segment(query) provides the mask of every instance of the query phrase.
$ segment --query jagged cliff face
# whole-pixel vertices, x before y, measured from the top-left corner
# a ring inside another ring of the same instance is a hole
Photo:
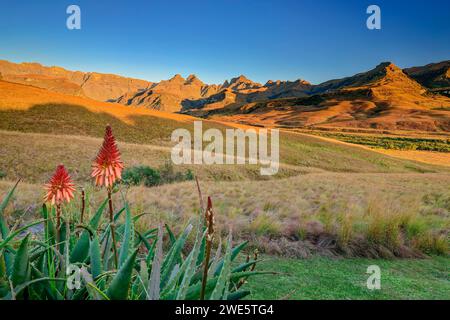
[[[430,94],[423,86],[412,79],[402,70],[391,63],[383,63],[372,70],[342,79],[332,80],[311,88],[312,95],[305,97],[268,100],[248,103],[232,110],[221,109],[209,111],[201,116],[217,117],[227,121],[270,126],[324,128],[356,128],[390,130],[450,131],[450,99],[443,96]]]
[[[147,89],[134,92],[130,92],[117,99],[116,102],[127,105],[146,107],[157,110],[169,112],[176,112],[180,111],[185,101],[195,100],[212,95],[218,92],[219,87],[214,85],[206,85],[194,75],[191,75],[185,79],[180,75],[178,74],[168,80],[165,80],[154,84]]]
[[[0,73],[6,81],[22,83],[74,96],[86,96],[97,100],[114,101],[124,105],[133,106],[174,113],[178,112],[205,117],[220,117],[228,120],[261,125],[297,127],[357,127],[379,129],[431,130],[429,131],[450,130],[450,120],[449,116],[450,98],[428,92],[430,88],[449,87],[450,61],[402,70],[390,62],[381,63],[374,69],[345,78],[332,80],[316,85],[311,84],[304,80],[291,81],[269,80],[263,85],[253,81],[242,75],[226,81],[222,84],[206,84],[193,74],[185,78],[178,74],[170,79],[155,83],[115,75],[74,71],[69,71],[59,67],[45,67],[36,63],[28,63],[16,64],[0,60]]]
[[[0,61],[0,71],[3,75],[4,80],[36,86],[58,92],[76,95],[83,95],[101,101],[106,101],[116,99],[127,92],[132,92],[148,88],[152,83],[147,81],[123,77],[112,74],[105,74],[90,72],[71,71],[58,67],[47,67],[37,63],[22,63],[18,64],[5,61]]]
[[[204,83],[194,75],[190,75],[186,80],[178,74],[170,79],[153,85],[149,89],[133,93],[128,93],[116,100],[118,102],[123,104],[146,107],[159,110],[173,112],[189,112],[193,109],[203,111],[223,108],[229,106],[241,105],[249,102],[284,97],[293,97],[306,96],[311,88],[311,84],[303,80],[298,80],[293,82],[287,81],[270,81],[264,85],[253,81],[242,75],[225,81],[222,85],[209,85]]]
[[[446,88],[450,87],[450,60],[429,64],[425,66],[419,67],[408,68],[404,70],[409,76],[426,87],[434,89],[439,88]]]

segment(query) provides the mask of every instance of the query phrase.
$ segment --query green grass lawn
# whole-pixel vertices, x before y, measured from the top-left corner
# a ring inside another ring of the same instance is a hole
[[[315,258],[303,260],[268,257],[264,257],[265,260],[258,265],[258,270],[271,270],[281,273],[280,275],[259,276],[249,279],[246,288],[252,291],[250,299],[371,299],[450,299],[450,257],[434,257],[429,259],[403,260],[340,259],[320,258]],[[368,265],[378,265],[381,270],[381,290],[371,290],[367,289],[366,283],[369,276],[366,272]]]

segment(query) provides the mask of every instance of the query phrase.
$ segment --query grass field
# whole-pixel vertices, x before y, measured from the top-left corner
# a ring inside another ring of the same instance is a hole
[[[382,149],[376,149],[376,151],[384,154],[398,158],[417,161],[420,162],[425,163],[442,166],[450,166],[450,153],[436,152],[423,151],[413,150],[396,150],[388,149],[390,150]]]
[[[449,271],[450,257],[433,257],[428,259],[412,260],[331,259],[319,257],[305,260],[264,257],[268,259],[260,263],[259,268],[267,270],[276,270],[281,275],[249,278],[249,288],[252,293],[249,299],[297,299],[301,300],[318,299],[414,299],[450,299],[450,282]],[[367,290],[366,281],[369,276],[366,271],[369,265],[378,265],[381,270],[381,290]]]
[[[444,254],[448,252],[448,238],[450,207],[450,174],[419,174],[415,173],[381,174],[312,173],[288,178],[263,181],[246,180],[240,181],[201,181],[205,193],[212,196],[216,212],[217,229],[225,235],[230,226],[239,239],[248,240],[263,252],[286,256],[309,257],[317,253],[332,255],[382,257],[413,257],[422,256],[421,252]],[[199,204],[196,187],[193,180],[150,188],[144,187],[133,187],[125,191],[128,199],[133,205],[133,214],[150,213],[140,220],[143,227],[153,226],[163,220],[177,230],[198,212]],[[7,211],[16,218],[31,206],[31,211],[25,214],[25,218],[33,216],[33,208],[39,208],[42,195],[41,185],[21,183],[13,206]],[[11,186],[12,182],[0,181],[0,190],[5,191]],[[97,204],[103,199],[93,198]],[[115,201],[121,201],[119,195]],[[89,192],[90,185],[85,185]]]

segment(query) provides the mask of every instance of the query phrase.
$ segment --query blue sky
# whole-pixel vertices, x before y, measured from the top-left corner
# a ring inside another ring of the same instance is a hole
[[[184,76],[193,73],[206,82],[217,83],[241,74],[263,83],[269,79],[294,80],[300,78],[316,83],[353,74],[370,69],[382,61],[391,61],[402,67],[419,65],[450,59],[450,0],[405,1],[397,0],[382,1],[348,0],[344,1],[326,0],[195,0],[189,1],[151,0],[121,1],[105,0],[0,0],[0,58],[17,62],[36,61],[48,65],[57,65],[74,70],[108,72],[155,81],[169,78],[178,72]],[[373,31],[366,29],[366,9],[371,3],[381,6],[382,29]],[[66,27],[66,9],[72,3],[81,7],[82,29],[70,31]]]

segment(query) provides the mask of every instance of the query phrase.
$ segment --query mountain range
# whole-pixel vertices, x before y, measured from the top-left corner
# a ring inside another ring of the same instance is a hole
[[[195,74],[184,78],[178,74],[168,80],[153,82],[114,75],[91,72],[70,71],[59,67],[47,67],[37,63],[16,63],[0,60],[0,77],[6,81],[30,85],[65,94],[118,103],[129,106],[148,108],[159,111],[182,113],[203,117],[219,118],[231,121],[264,126],[337,128],[350,127],[377,129],[392,129],[430,131],[450,131],[450,99],[445,88],[450,87],[450,60],[402,70],[390,62],[381,63],[373,69],[346,78],[331,80],[315,85],[301,79],[294,81],[270,80],[263,84],[252,81],[243,75],[227,80],[221,84],[204,84]]]

